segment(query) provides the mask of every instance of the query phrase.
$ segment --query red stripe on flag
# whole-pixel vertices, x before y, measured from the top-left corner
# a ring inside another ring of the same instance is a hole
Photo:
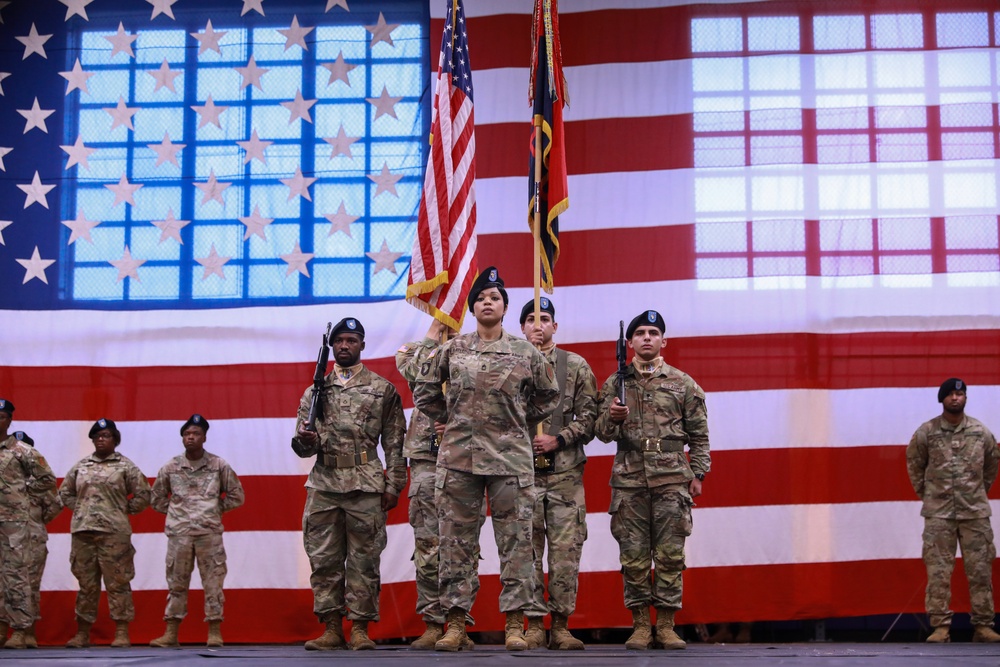
[[[724,599],[729,621],[783,620],[923,612],[924,567],[919,559],[689,569],[684,574],[685,600],[676,620],[681,624],[718,621],[718,602]],[[311,590],[227,589],[224,634],[227,644],[252,643],[299,643],[319,635],[322,629],[312,612]],[[630,627],[631,618],[623,603],[621,574],[617,572],[581,573],[576,612],[571,619],[571,628]],[[383,585],[380,598],[380,621],[370,624],[372,638],[400,637],[413,638],[423,631],[423,622],[415,612],[415,589],[412,582]],[[38,641],[45,646],[62,646],[76,630],[72,616],[62,612],[73,607],[74,591],[42,592],[41,612],[43,619],[37,626]],[[130,627],[132,643],[140,646],[162,634],[165,590],[132,592],[137,615]],[[497,605],[500,587],[498,575],[487,575],[480,578],[481,588],[472,612],[478,624],[469,630],[484,629],[503,628],[503,619]],[[207,630],[202,621],[203,591],[191,590],[188,601],[190,613],[187,622],[181,624],[179,638],[182,643],[204,644]],[[114,633],[104,592],[92,636],[95,645],[108,645]],[[953,576],[952,609],[963,614],[970,608],[963,570],[957,566]],[[994,577],[1000,576],[1000,560],[993,567]]]
[[[904,441],[896,445],[832,448],[777,448],[712,452],[712,471],[707,479],[704,494],[697,499],[698,508],[911,501],[916,499],[906,472]],[[301,518],[306,495],[304,475],[244,476],[240,478],[246,491],[246,505],[225,514],[224,523],[227,531],[301,531]],[[584,479],[587,513],[606,513],[610,504],[611,489],[609,483],[614,456],[591,456],[585,467]],[[139,533],[161,533],[164,528],[164,515],[148,510],[131,517],[133,531]],[[408,524],[408,497],[404,488],[396,508],[389,512],[388,525]],[[47,527],[52,534],[69,532],[70,512],[64,511]],[[1000,485],[994,485],[988,495],[1000,500]],[[763,480],[767,483],[748,484],[747,479]],[[909,435],[901,434],[902,441]]]
[[[840,334],[795,333],[683,338],[671,338],[664,354],[666,361],[692,375],[706,391],[747,391],[771,389],[850,389],[876,387],[936,387],[944,377],[960,376],[972,385],[1000,385],[1000,352],[993,329],[956,331],[875,332]],[[313,363],[180,367],[12,367],[0,368],[0,385],[19,398],[19,420],[66,420],[89,421],[111,414],[120,421],[183,420],[194,411],[213,415],[213,419],[291,417],[315,367]],[[614,340],[564,346],[588,360],[601,383],[615,371]],[[370,369],[394,382],[407,408],[413,405],[409,389],[395,368],[394,358],[364,359]],[[163,392],[171,392],[176,400],[163,402]],[[953,348],[955,339],[963,341],[960,351]]]

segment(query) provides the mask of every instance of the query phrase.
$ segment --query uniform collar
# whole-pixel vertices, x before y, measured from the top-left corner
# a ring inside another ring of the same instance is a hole
[[[105,459],[101,459],[97,457],[95,452],[92,452],[88,458],[90,460],[97,463],[104,463],[112,461],[120,460],[122,456],[119,452],[115,451],[106,458]]]
[[[633,356],[632,366],[641,377],[650,377],[656,374],[662,370],[664,366],[664,362],[662,356],[658,356],[650,362],[643,362],[634,357]]]
[[[345,387],[358,383],[364,369],[364,364],[360,362],[352,367],[344,368],[335,363],[333,372],[331,374],[334,384]]]

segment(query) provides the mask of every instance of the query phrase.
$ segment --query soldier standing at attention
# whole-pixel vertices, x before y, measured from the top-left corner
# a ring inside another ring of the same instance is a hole
[[[652,646],[649,605],[657,609],[655,640],[664,649],[683,649],[687,645],[674,631],[674,615],[682,606],[682,574],[685,567],[685,538],[692,533],[692,499],[701,494],[703,480],[710,467],[707,415],[704,391],[690,376],[665,363],[660,354],[667,344],[664,319],[657,311],[649,310],[632,319],[626,332],[628,347],[634,350],[633,361],[624,374],[626,405],[621,404],[618,397],[618,375],[613,375],[603,384],[595,431],[599,440],[618,443],[612,471],[611,532],[619,545],[626,607],[631,610],[634,631],[626,643],[627,649],[644,650]],[[685,443],[691,457],[685,456]],[[655,565],[651,580],[650,565]]]
[[[221,631],[224,601],[223,584],[227,572],[221,515],[244,504],[244,492],[238,477],[226,461],[204,450],[209,423],[202,415],[194,414],[179,428],[185,453],[175,457],[160,469],[152,488],[151,505],[154,510],[167,515],[165,529],[167,537],[166,574],[168,597],[164,618],[166,622],[166,633],[149,644],[154,647],[178,647],[178,628],[187,613],[187,602],[191,576],[196,560],[204,591],[205,622],[209,625],[207,647],[223,647]]]
[[[538,609],[552,611],[550,649],[582,650],[585,645],[568,631],[568,617],[575,611],[582,546],[587,537],[586,509],[583,478],[585,460],[584,446],[592,440],[597,410],[597,388],[594,373],[583,357],[556,347],[553,337],[558,328],[553,301],[541,296],[539,317],[536,323],[533,300],[524,305],[520,314],[521,329],[528,341],[537,346],[553,367],[560,392],[560,405],[543,424],[542,433],[533,435],[536,496],[532,531],[535,559],[535,596]],[[528,613],[527,643],[531,649],[545,644],[543,617]],[[546,608],[542,555],[548,541],[548,603]]]
[[[34,622],[25,633],[25,647],[30,648],[38,648],[35,626],[40,617],[40,588],[48,554],[47,544],[48,536],[46,525],[57,517],[63,507],[54,484],[51,489],[31,498],[30,511],[31,519],[28,525],[28,533],[29,539],[26,547],[30,563],[32,596],[35,610]],[[34,447],[34,441],[30,436],[22,431],[14,431],[13,437],[24,444]],[[33,476],[29,481],[29,485],[34,482]]]
[[[379,619],[380,556],[386,545],[386,513],[395,506],[408,478],[402,450],[406,426],[401,400],[393,384],[365,367],[360,360],[364,346],[364,328],[356,318],[344,318],[331,331],[330,338],[335,360],[334,370],[325,379],[321,408],[313,431],[306,427],[314,388],[308,388],[301,399],[292,449],[300,458],[317,457],[306,483],[307,495],[303,520],[304,544],[312,571],[310,582],[314,596],[314,613],[326,627],[322,636],[304,643],[306,650],[331,650],[345,647],[342,623],[345,612],[353,622],[349,647],[355,650],[374,650],[375,645],[368,635],[368,624]],[[385,472],[376,450],[380,439],[385,456]]]
[[[455,651],[465,648],[467,613],[473,606],[478,575],[478,539],[484,490],[488,493],[494,531],[501,567],[500,611],[506,613],[505,643],[508,650],[525,650],[524,611],[532,608],[534,575],[531,530],[534,495],[531,430],[557,406],[558,392],[553,370],[535,346],[504,331],[502,322],[509,300],[497,270],[490,266],[476,278],[467,301],[477,321],[476,332],[458,336],[428,355],[414,388],[414,404],[431,418],[446,423],[437,460],[436,482],[440,541],[439,554],[441,605],[447,612],[447,632],[435,645],[436,650]],[[442,389],[443,382],[449,382],[447,394]]]
[[[67,648],[87,648],[90,644],[90,630],[96,620],[102,577],[107,592],[111,618],[116,622],[116,630],[111,647],[130,647],[128,627],[135,615],[130,582],[135,577],[134,560],[135,550],[131,542],[132,531],[128,516],[140,513],[149,505],[150,487],[147,478],[132,461],[115,451],[121,440],[121,435],[112,419],[100,419],[92,425],[88,434],[93,443],[94,453],[73,465],[67,473],[59,490],[61,502],[72,511],[70,560],[72,573],[77,578],[80,588],[76,600],[77,631],[67,644]]]
[[[924,518],[923,555],[928,580],[924,604],[934,631],[926,641],[936,643],[949,642],[952,616],[950,587],[957,545],[960,545],[968,582],[975,642],[1000,642],[1000,635],[993,630],[995,612],[992,584],[992,565],[997,553],[990,521],[991,511],[987,492],[997,475],[1000,457],[994,435],[979,421],[965,414],[968,387],[960,378],[949,378],[940,387],[937,400],[944,405],[942,414],[921,425],[914,434],[906,450],[907,470],[914,490],[923,503],[921,513]]]
[[[45,459],[32,448],[8,432],[15,408],[12,402],[0,398],[0,596],[0,646],[11,649],[26,649],[37,612],[36,600],[32,590],[32,553],[24,547],[29,544],[32,504],[40,502],[55,488],[56,479]],[[6,634],[13,629],[9,640]]]

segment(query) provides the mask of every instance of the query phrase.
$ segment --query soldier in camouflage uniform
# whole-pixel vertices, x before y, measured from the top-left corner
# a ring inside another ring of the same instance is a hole
[[[666,364],[660,355],[667,342],[663,317],[651,309],[633,319],[627,329],[628,346],[636,353],[625,377],[626,405],[619,404],[617,375],[612,375],[602,387],[595,433],[601,441],[618,443],[612,471],[611,533],[619,544],[626,606],[632,613],[634,630],[625,648],[642,650],[652,647],[649,604],[657,609],[655,641],[661,648],[682,649],[687,645],[674,631],[674,617],[682,602],[682,574],[685,567],[685,538],[691,534],[693,498],[701,494],[704,475],[711,469],[705,394],[692,377]],[[650,565],[655,565],[651,582]],[[687,443],[689,456],[683,451]]]
[[[504,331],[501,323],[509,301],[496,268],[490,266],[474,282],[467,301],[478,323],[476,332],[459,336],[429,354],[414,385],[415,407],[446,424],[438,456],[436,480],[440,541],[439,570],[442,607],[447,610],[447,633],[435,645],[436,650],[460,650],[464,649],[466,615],[474,603],[480,517],[484,491],[488,491],[495,537],[501,564],[500,610],[506,613],[506,645],[509,651],[528,648],[523,636],[524,612],[532,606],[534,573],[531,534],[534,486],[530,433],[558,404],[558,389],[551,366],[533,345]],[[447,395],[441,385],[448,381]]]
[[[906,449],[908,475],[916,494],[922,501],[922,515],[925,520],[923,536],[923,557],[928,577],[925,604],[933,632],[928,638],[929,642],[949,642],[952,613],[949,608],[951,595],[950,586],[956,551],[956,546],[960,545],[969,587],[971,606],[971,621],[975,628],[973,642],[1000,642],[1000,636],[993,629],[995,607],[992,589],[992,566],[996,553],[990,520],[991,512],[987,491],[997,476],[1000,458],[995,437],[985,425],[964,413],[967,397],[967,385],[959,378],[950,378],[941,385],[937,400],[943,404],[943,414],[920,425]]]
[[[40,496],[32,497],[30,509],[31,519],[28,526],[28,538],[27,551],[30,562],[32,594],[35,608],[35,621],[25,634],[25,645],[29,648],[38,648],[35,632],[35,624],[40,618],[40,588],[48,553],[47,545],[48,537],[46,525],[57,517],[63,508],[54,484],[53,487]],[[15,431],[13,435],[16,439],[30,446],[34,446],[34,440],[22,431]]]
[[[25,649],[28,644],[28,636],[37,615],[37,602],[32,590],[32,569],[31,550],[24,547],[29,544],[32,505],[41,502],[56,485],[56,478],[42,455],[8,432],[15,408],[11,402],[0,398],[0,646],[12,649]],[[9,629],[14,630],[8,640],[7,634]]]
[[[196,560],[204,591],[205,622],[209,625],[207,647],[223,647],[221,631],[224,601],[223,584],[227,572],[221,515],[244,504],[244,491],[238,477],[226,461],[204,450],[209,423],[201,414],[194,414],[180,427],[185,453],[175,457],[160,469],[152,488],[151,505],[154,510],[167,515],[165,529],[168,540],[166,559],[166,573],[168,596],[164,619],[167,625],[165,634],[149,643],[154,647],[178,647],[178,628],[187,611],[187,602],[191,576]]]
[[[523,306],[520,316],[521,329],[529,341],[537,346],[554,368],[560,391],[559,408],[543,424],[542,432],[533,437],[536,497],[532,530],[535,556],[535,606],[552,614],[552,629],[549,649],[582,650],[585,645],[568,631],[568,618],[575,610],[578,587],[579,568],[583,544],[587,537],[586,509],[583,475],[585,461],[584,446],[592,440],[597,408],[596,377],[587,362],[577,354],[558,349],[553,341],[558,325],[552,300],[541,296],[539,316],[536,323],[533,299]],[[527,640],[530,649],[545,645],[545,636],[542,616],[532,609],[528,614]],[[548,605],[544,598],[545,584],[542,561],[547,539],[548,545]]]
[[[73,465],[67,473],[59,490],[62,503],[72,511],[70,560],[72,573],[77,578],[80,588],[76,600],[77,632],[65,646],[69,648],[84,648],[90,645],[90,630],[96,619],[102,579],[107,592],[110,614],[117,626],[111,647],[130,647],[128,626],[135,616],[130,583],[135,574],[134,557],[129,516],[141,513],[150,503],[150,488],[147,478],[132,461],[115,451],[122,437],[113,420],[100,418],[90,429],[88,434],[93,443],[94,453]]]
[[[292,449],[301,458],[318,457],[306,483],[307,496],[303,519],[304,545],[310,561],[315,615],[327,627],[321,636],[305,643],[306,650],[331,650],[345,647],[342,622],[345,611],[353,622],[350,647],[358,651],[376,648],[368,633],[368,623],[379,619],[380,556],[386,545],[386,513],[397,504],[399,495],[406,484],[406,466],[402,451],[406,425],[400,397],[392,384],[359,362],[364,345],[364,327],[354,318],[344,318],[331,330],[331,344],[335,359],[334,370],[326,378],[315,432],[307,428],[313,388],[308,388],[301,399]],[[376,450],[380,439],[385,456],[385,472]]]
[[[435,480],[439,437],[443,432],[444,424],[436,423],[419,409],[413,409],[404,442],[403,452],[410,464],[410,477],[408,513],[409,522],[414,532],[414,549],[415,581],[417,596],[416,611],[424,618],[426,631],[410,645],[418,650],[432,650],[444,633],[445,611],[441,606],[438,572],[439,562],[438,520],[435,499]],[[419,374],[420,367],[430,352],[438,347],[445,332],[451,337],[456,333],[435,318],[423,340],[405,344],[395,353],[397,369],[411,387]],[[473,648],[472,640],[468,639],[467,646]],[[478,579],[473,583],[478,591]]]

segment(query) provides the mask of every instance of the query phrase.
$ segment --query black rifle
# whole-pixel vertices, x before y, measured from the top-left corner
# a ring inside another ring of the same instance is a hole
[[[619,401],[622,406],[626,406],[626,392],[625,381],[627,366],[627,355],[626,342],[624,330],[624,322],[620,320],[620,331],[616,347],[616,355],[618,367],[617,374],[617,383],[618,397]]]
[[[321,416],[321,401],[324,393],[326,369],[328,364],[329,354],[329,342],[332,323],[328,323],[326,332],[323,336],[313,380],[313,390],[310,408],[304,429],[315,432],[316,428],[315,423],[317,418]]]

